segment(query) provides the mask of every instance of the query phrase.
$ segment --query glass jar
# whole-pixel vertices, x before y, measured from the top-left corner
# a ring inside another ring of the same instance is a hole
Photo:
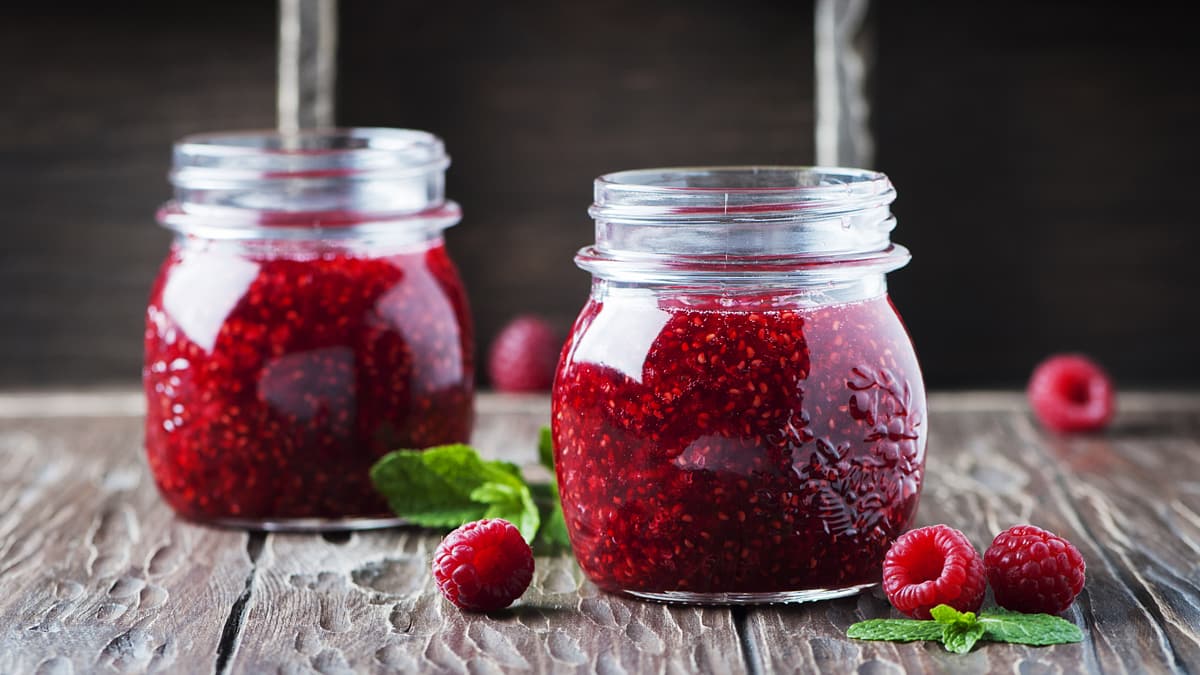
[[[460,220],[459,206],[444,199],[444,172],[450,162],[438,137],[420,131],[388,129],[335,129],[283,135],[269,131],[186,137],[174,146],[174,198],[159,211],[159,222],[177,234],[154,285],[146,316],[143,381],[148,404],[144,440],[150,467],[162,496],[180,515],[199,521],[267,529],[314,529],[382,526],[396,522],[368,479],[369,466],[386,451],[468,441],[473,419],[473,338],[464,289],[443,244],[442,231]]]
[[[562,503],[574,552],[584,572],[601,588],[656,600],[713,603],[796,602],[851,595],[878,582],[886,549],[912,523],[922,485],[926,438],[924,385],[912,344],[886,293],[885,274],[909,261],[907,249],[891,243],[893,187],[885,175],[851,168],[732,167],[641,170],[606,175],[595,181],[595,245],[581,250],[575,261],[593,275],[592,291],[562,354],[553,394],[552,425]]]

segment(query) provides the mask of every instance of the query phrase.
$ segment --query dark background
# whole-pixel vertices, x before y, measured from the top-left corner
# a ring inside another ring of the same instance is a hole
[[[1200,43],[1185,11],[1075,3],[875,3],[878,63],[873,93],[877,162],[899,189],[897,240],[913,249],[914,263],[890,277],[891,291],[914,336],[930,387],[941,388],[1020,386],[1037,360],[1055,350],[1084,350],[1108,366],[1122,386],[1196,386],[1200,381],[1197,253],[1199,249]],[[479,3],[456,0],[436,3],[341,2],[338,123],[423,128],[442,135],[453,157],[447,192],[463,205],[467,217],[446,236],[468,286],[482,346],[517,312],[537,312],[566,327],[585,299],[589,278],[572,264],[573,251],[593,238],[587,209],[593,177],[617,169],[682,164],[813,163],[813,8],[806,2]],[[276,40],[275,3],[219,1],[181,5],[72,3],[0,9],[0,224],[0,388],[133,383],[139,378],[141,326],[147,290],[170,239],[152,214],[166,197],[170,143],[185,133],[273,126]]]

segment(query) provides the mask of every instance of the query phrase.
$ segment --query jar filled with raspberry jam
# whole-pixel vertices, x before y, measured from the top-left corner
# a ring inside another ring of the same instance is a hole
[[[885,175],[853,168],[731,167],[640,170],[606,175],[595,181],[596,245],[581,249],[575,261],[594,276],[591,294],[563,351],[554,386],[552,422],[561,499],[574,552],[585,573],[602,589],[657,600],[703,603],[799,602],[850,595],[879,582],[884,553],[914,518],[922,485],[927,430],[923,381],[911,341],[886,292],[885,274],[908,262],[908,250],[891,243],[893,187]]]
[[[150,467],[162,496],[182,516],[201,522],[267,529],[371,528],[396,522],[368,479],[369,467],[386,451],[468,441],[473,417],[473,339],[464,288],[443,244],[443,230],[461,219],[458,205],[444,198],[444,172],[450,162],[438,137],[421,131],[390,129],[337,129],[284,135],[270,132],[217,134],[183,138],[174,149],[174,198],[159,211],[159,222],[177,234],[152,290],[146,317],[143,381],[147,403],[145,444]]]

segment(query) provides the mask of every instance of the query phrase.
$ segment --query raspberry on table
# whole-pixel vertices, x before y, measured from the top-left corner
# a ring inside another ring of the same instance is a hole
[[[470,611],[487,612],[505,608],[522,595],[532,580],[534,561],[531,549],[515,526],[503,519],[484,519],[462,525],[446,536],[436,549],[432,568],[436,584],[442,594],[457,607]]]
[[[909,531],[898,538],[886,554],[883,566],[883,587],[889,600],[897,610],[915,619],[931,619],[930,610],[940,604],[946,604],[961,612],[978,611],[982,603],[986,588],[983,559],[961,531],[943,525],[935,525]]]
[[[562,346],[562,340],[550,323],[539,317],[531,315],[522,315],[509,322],[493,340],[489,351],[488,373],[495,390],[506,392],[531,392],[548,391],[553,383],[554,373]]]
[[[1051,429],[1062,432],[1094,431],[1104,428],[1110,422],[1115,410],[1114,386],[1107,373],[1095,362],[1080,354],[1059,354],[1046,359],[1035,368],[1026,390],[1032,409],[1042,424]]]
[[[1054,534],[1031,525],[1018,525],[998,534],[984,555],[984,562],[988,580],[992,587],[997,604],[1013,611],[1056,614],[1068,608],[1083,588],[1086,565],[1078,550],[1068,541]]]

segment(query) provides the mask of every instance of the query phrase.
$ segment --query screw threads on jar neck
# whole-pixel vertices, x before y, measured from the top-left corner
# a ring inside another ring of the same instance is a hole
[[[704,280],[736,281],[783,275],[798,280],[886,272],[904,265],[909,257],[906,250],[889,242],[895,220],[888,207],[897,194],[885,174],[856,169],[803,167],[710,167],[626,171],[602,176],[595,181],[595,201],[589,212],[595,220],[596,245],[582,249],[575,260],[585,269],[601,277],[649,281]]]
[[[171,178],[175,197],[159,211],[159,221],[171,229],[214,238],[313,238],[317,233],[326,238],[404,230],[437,232],[459,221],[459,207],[444,198],[444,173],[450,162],[440,138],[426,132],[402,129],[352,128],[315,130],[287,134],[271,131],[209,134],[185,137],[175,145]]]

